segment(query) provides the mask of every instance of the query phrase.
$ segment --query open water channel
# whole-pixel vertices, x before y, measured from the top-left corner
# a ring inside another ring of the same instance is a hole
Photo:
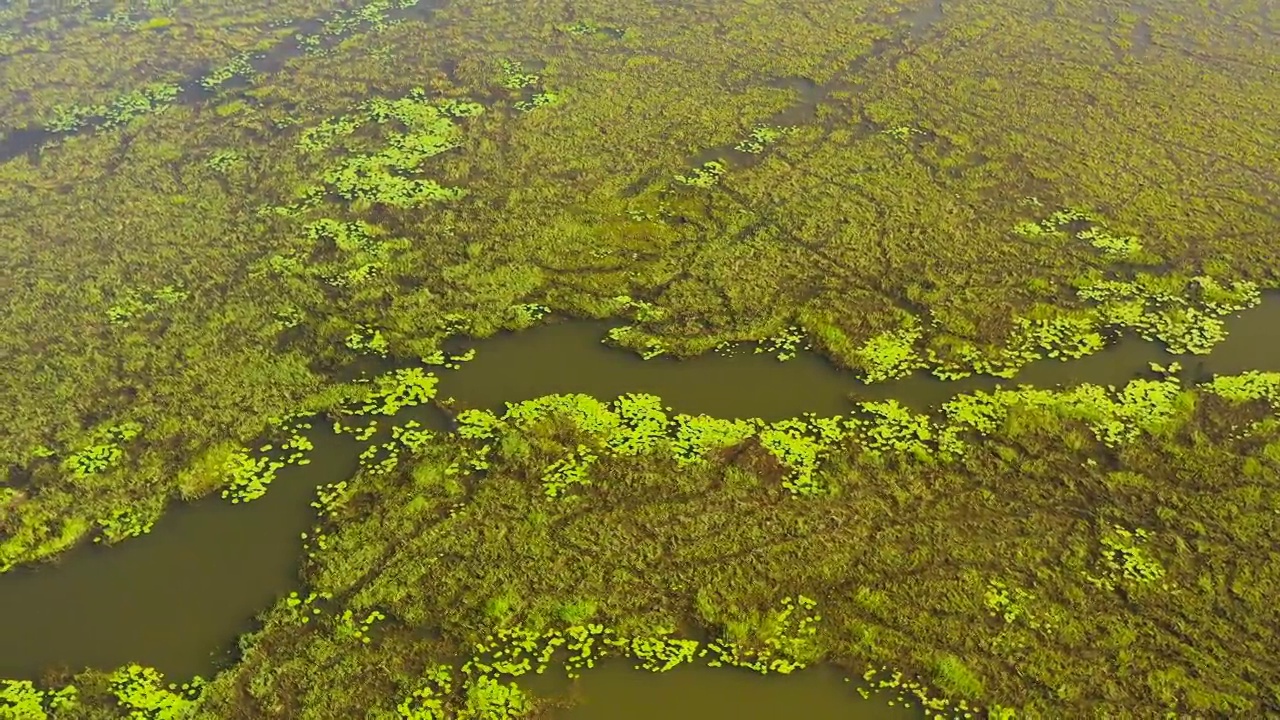
[[[310,502],[318,485],[344,480],[356,472],[361,445],[348,435],[333,436],[323,422],[316,422],[310,465],[284,467],[264,498],[236,506],[216,496],[170,508],[150,534],[110,548],[87,546],[71,551],[53,565],[13,570],[0,577],[0,678],[35,678],[48,669],[112,668],[131,662],[154,666],[172,678],[209,675],[233,660],[236,637],[252,628],[255,614],[295,587],[302,534],[314,520]],[[1229,336],[1210,356],[1173,357],[1159,345],[1127,336],[1096,355],[1073,361],[1042,360],[1027,367],[1011,382],[982,377],[947,383],[923,374],[869,387],[810,351],[782,364],[767,354],[708,355],[684,361],[661,358],[647,361],[599,342],[610,325],[596,322],[562,322],[475,342],[476,359],[442,375],[439,397],[455,397],[461,405],[502,410],[503,404],[554,393],[581,392],[608,399],[629,392],[655,393],[678,412],[776,420],[811,412],[824,416],[849,412],[854,400],[894,398],[918,410],[934,408],[956,393],[1024,383],[1045,387],[1083,383],[1119,385],[1148,371],[1148,362],[1182,362],[1184,383],[1252,369],[1280,371],[1280,298],[1270,294],[1263,304],[1227,321]],[[773,718],[803,710],[804,717],[917,717],[921,711],[877,700],[865,702],[831,669],[813,669],[788,677],[764,677],[744,671],[689,667],[661,675],[632,670],[626,663],[606,663],[561,690],[581,700],[564,718]],[[415,420],[444,428],[443,414],[417,408]]]

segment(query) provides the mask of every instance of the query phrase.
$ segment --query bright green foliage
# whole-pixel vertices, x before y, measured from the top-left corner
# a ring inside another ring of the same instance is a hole
[[[934,683],[951,697],[977,698],[983,696],[983,685],[979,677],[957,657],[948,653],[939,656],[934,667]]]
[[[0,680],[0,717],[9,720],[45,720],[58,717],[58,711],[75,709],[77,702],[77,689],[73,686],[69,685],[55,691],[41,690],[29,681],[7,680]]]
[[[630,348],[639,352],[644,360],[648,360],[663,354],[667,352],[667,347],[662,341],[633,326],[628,325],[610,329],[602,342],[612,342],[621,347]]]
[[[85,478],[105,472],[120,461],[123,456],[121,445],[135,438],[142,430],[142,426],[134,421],[105,427],[94,432],[91,437],[91,444],[68,456],[62,466],[76,478]]]
[[[284,467],[285,463],[265,455],[254,457],[242,449],[229,457],[226,464],[227,486],[222,492],[222,497],[228,499],[234,504],[250,501],[264,496],[268,486],[274,480],[279,469]]]
[[[333,599],[330,594],[322,592],[310,592],[305,598],[301,597],[297,591],[292,591],[284,600],[284,607],[288,609],[287,615],[291,621],[304,625],[323,613],[323,608],[316,606],[320,602]],[[323,535],[316,539],[323,550]],[[309,539],[309,534],[303,533],[303,540]]]
[[[362,221],[346,222],[325,218],[307,224],[304,228],[304,236],[321,247],[331,245],[340,251],[349,253],[374,251],[378,244],[380,231],[378,227]]]
[[[1052,625],[1039,612],[1033,611],[1035,597],[1025,589],[997,580],[990,580],[984,596],[984,604],[992,617],[999,617],[1008,625],[1022,623],[1033,629],[1052,629]]]
[[[943,406],[949,420],[961,427],[970,428],[987,435],[999,427],[1011,406],[1021,404],[1031,407],[1051,408],[1065,417],[1082,420],[1093,430],[1098,439],[1111,447],[1133,441],[1140,432],[1157,433],[1166,431],[1180,422],[1185,401],[1183,391],[1176,378],[1158,380],[1135,379],[1117,392],[1096,385],[1084,384],[1059,392],[1029,388],[957,395]]]
[[[549,417],[558,417],[567,421],[583,433],[601,439],[609,438],[617,431],[620,424],[620,417],[611,410],[608,404],[585,394],[568,394],[547,396],[514,404],[508,403],[503,419],[518,426],[525,426]]]
[[[489,411],[477,409],[469,409],[461,412],[456,416],[457,432],[460,437],[471,439],[487,440],[496,438],[505,425],[502,420]]]
[[[420,368],[403,368],[377,377],[367,383],[367,394],[358,409],[351,409],[356,414],[376,414],[390,416],[407,407],[420,405],[428,402],[435,397],[438,378],[433,374],[427,373]]]
[[[917,128],[903,125],[884,130],[883,133],[900,141],[906,141],[915,136],[923,136],[927,133]]]
[[[631,639],[627,649],[629,655],[638,661],[636,668],[656,672],[665,672],[686,663],[692,663],[695,659],[700,643],[694,640],[666,637],[639,637]]]
[[[800,349],[808,349],[805,339],[804,329],[797,326],[788,326],[777,334],[761,341],[754,350],[755,353],[776,353],[778,361],[786,361],[794,358]]]
[[[511,329],[520,330],[529,328],[541,321],[551,311],[547,306],[529,303],[514,306],[508,311],[509,319],[508,324]]]
[[[179,688],[171,684],[165,688],[162,675],[152,668],[134,664],[121,668],[110,676],[111,690],[120,706],[128,711],[129,720],[180,720],[193,717],[199,707],[201,690],[204,683],[199,677]]]
[[[619,397],[614,404],[614,408],[621,422],[620,426],[607,441],[611,452],[622,455],[640,455],[650,452],[659,442],[667,437],[669,421],[662,405],[661,399],[655,396],[642,394],[630,394]]]
[[[188,294],[180,288],[172,285],[166,285],[153,292],[140,292],[132,288],[125,289],[118,297],[117,301],[107,309],[107,318],[112,325],[128,325],[131,321],[153,313],[158,310],[186,299]]]
[[[869,383],[879,382],[904,377],[913,371],[926,366],[913,347],[922,338],[922,332],[916,326],[910,326],[901,330],[885,332],[872,337],[860,348],[859,355],[866,372],[865,381]]]
[[[552,499],[564,494],[565,490],[571,486],[591,484],[588,475],[590,467],[598,457],[584,445],[578,445],[575,451],[545,469],[542,476],[542,482],[545,494]]]
[[[231,79],[238,76],[245,77],[251,76],[254,72],[251,62],[251,57],[246,54],[241,54],[224,64],[212,70],[200,80],[200,85],[207,90],[214,90]]]
[[[151,83],[129,93],[117,97],[106,109],[101,120],[103,127],[110,128],[127,124],[131,121],[144,115],[164,110],[177,96],[181,89],[178,85],[165,83]]]
[[[124,125],[142,116],[164,110],[174,101],[181,89],[178,85],[167,83],[149,83],[137,89],[116,96],[110,103],[85,107],[77,106],[58,106],[53,109],[53,116],[45,124],[45,129],[52,133],[70,133],[79,130],[86,125],[95,124],[108,128]]]
[[[717,640],[706,645],[699,653],[700,658],[711,655],[710,666],[724,665],[751,669],[763,674],[771,672],[787,674],[805,667],[816,659],[815,637],[822,617],[816,611],[816,601],[801,595],[796,598],[787,597],[782,601],[781,608],[773,613],[762,626],[754,629],[755,638],[743,638],[739,640]]]
[[[445,701],[453,692],[452,669],[446,665],[435,665],[426,669],[423,678],[425,684],[400,703],[397,707],[397,711],[403,720],[449,720],[445,710]]]
[[[1275,406],[1280,406],[1280,373],[1272,372],[1261,372],[1254,370],[1237,375],[1219,376],[1201,386],[1209,392],[1224,398],[1233,403],[1241,403],[1260,400],[1264,400]]]
[[[367,644],[373,641],[368,631],[378,622],[386,618],[385,614],[375,610],[368,613],[363,619],[358,619],[351,609],[347,609],[334,619],[334,632],[337,640],[352,640]]]
[[[737,445],[755,434],[757,429],[764,424],[757,419],[747,420],[728,420],[710,417],[704,415],[692,416],[681,414],[674,417],[675,429],[672,450],[675,460],[682,465],[702,464],[708,462],[708,454]]]
[[[154,525],[156,518],[148,514],[142,514],[135,508],[114,509],[107,517],[97,519],[96,523],[102,529],[102,535],[95,537],[95,543],[104,541],[110,544],[131,537],[138,537],[149,532]]]
[[[758,154],[764,151],[767,146],[771,145],[787,135],[794,133],[795,128],[787,127],[777,127],[765,125],[755,126],[747,138],[736,145],[735,149],[745,153]]]
[[[934,430],[928,416],[914,413],[894,400],[879,402],[866,402],[861,404],[862,409],[872,417],[871,421],[862,426],[859,438],[872,453],[887,451],[903,454],[910,454],[922,459],[929,457],[933,451],[929,442],[935,438]]]
[[[1100,588],[1110,590],[1122,585],[1132,586],[1149,584],[1161,579],[1165,574],[1164,568],[1158,559],[1151,557],[1144,545],[1152,535],[1143,529],[1129,530],[1119,526],[1113,526],[1104,531],[1101,540],[1101,576],[1097,577],[1086,574],[1086,580]]]
[[[1157,433],[1167,429],[1177,422],[1182,389],[1174,378],[1157,381],[1135,379],[1118,392],[1118,398],[1112,399],[1106,389],[1093,385],[1082,385],[1061,394],[1053,400],[1055,407],[1066,416],[1081,419],[1090,425],[1098,439],[1111,447],[1134,440],[1140,432]]]
[[[1248,282],[1237,282],[1228,290],[1208,276],[1197,276],[1184,286],[1181,294],[1170,293],[1163,286],[1170,284],[1154,276],[1140,274],[1135,281],[1109,280],[1095,277],[1079,281],[1077,292],[1081,299],[1097,303],[1096,311],[1100,321],[1106,324],[1135,329],[1144,339],[1165,341],[1172,353],[1204,354],[1225,337],[1224,324],[1220,318],[1258,303],[1257,286]]]
[[[317,499],[311,503],[311,507],[316,508],[320,517],[328,517],[335,520],[339,510],[345,505],[352,495],[348,482],[344,480],[337,483],[326,484],[317,488]]]
[[[1099,227],[1094,227],[1078,232],[1076,237],[1088,241],[1094,247],[1100,250],[1107,259],[1114,260],[1122,260],[1130,258],[1143,250],[1143,244],[1134,236],[1117,236]]]
[[[539,75],[525,72],[521,61],[500,60],[501,77],[500,82],[503,87],[514,90],[534,85],[539,82]]]
[[[385,144],[381,150],[351,155],[321,176],[327,190],[362,207],[383,205],[400,208],[415,207],[430,201],[458,199],[465,193],[461,189],[444,187],[434,180],[411,177],[421,171],[424,161],[459,146],[461,132],[453,119],[477,116],[483,108],[474,102],[451,99],[431,103],[423,90],[417,89],[404,98],[393,100],[378,98],[365,103],[352,115],[327,120],[303,133],[298,147],[310,153],[327,149],[341,139],[353,136],[360,127],[370,123],[398,128],[385,133]]]
[[[547,91],[543,91],[535,94],[526,101],[520,101],[515,104],[515,107],[522,112],[529,112],[540,107],[544,107],[555,104],[559,99],[559,95],[555,93]]]
[[[345,338],[344,344],[349,348],[355,351],[377,355],[385,357],[389,350],[389,343],[379,329],[360,326]]]
[[[466,705],[457,713],[458,720],[511,720],[525,716],[532,708],[530,702],[523,692],[514,682],[503,684],[488,676],[479,676],[466,687]]]
[[[759,431],[758,435],[761,446],[770,452],[788,471],[781,484],[794,494],[814,496],[824,494],[827,490],[814,475],[824,448],[824,443],[809,436],[811,428],[807,422],[793,419],[779,422]]]
[[[713,160],[706,162],[686,175],[676,175],[676,180],[685,185],[700,188],[709,188],[717,184],[727,169],[726,165],[722,161]]]

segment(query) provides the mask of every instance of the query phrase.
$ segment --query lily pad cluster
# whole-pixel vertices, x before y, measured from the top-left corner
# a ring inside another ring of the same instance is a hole
[[[712,187],[718,183],[727,170],[727,166],[720,160],[710,160],[686,174],[681,174],[674,176],[677,181],[687,186],[706,189]]]
[[[62,463],[64,469],[76,478],[85,478],[102,473],[119,463],[123,456],[122,445],[136,438],[142,431],[142,424],[134,422],[127,422],[99,428],[91,434],[88,444],[67,456]]]

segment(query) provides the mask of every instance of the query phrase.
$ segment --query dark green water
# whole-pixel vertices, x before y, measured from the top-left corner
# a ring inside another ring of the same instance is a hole
[[[309,504],[316,486],[351,477],[362,446],[347,436],[334,437],[318,422],[311,465],[283,469],[264,499],[234,506],[218,497],[172,507],[149,535],[107,549],[90,545],[68,553],[55,565],[12,571],[0,577],[0,677],[33,678],[49,668],[115,667],[132,661],[153,666],[172,677],[207,676],[228,658],[238,635],[251,627],[255,614],[295,587],[302,534],[314,518]],[[1147,371],[1148,362],[1182,361],[1188,381],[1251,369],[1280,370],[1280,300],[1272,298],[1228,322],[1229,337],[1211,356],[1174,358],[1156,344],[1128,338],[1089,358],[1070,362],[1038,361],[1010,382],[981,377],[946,383],[924,374],[868,387],[811,352],[786,362],[742,349],[732,356],[709,355],[684,361],[661,358],[647,361],[600,343],[608,324],[583,322],[553,324],[476,342],[477,359],[442,376],[441,397],[454,397],[464,406],[501,409],[503,404],[553,393],[582,392],[608,399],[630,391],[657,394],[678,412],[776,420],[811,412],[827,415],[849,412],[853,399],[894,399],[921,410],[936,406],[956,393],[1024,383],[1047,386],[1085,382],[1118,385]],[[674,718],[710,702],[698,718],[719,717],[787,717],[791,714],[749,715],[755,709],[803,701],[805,717],[824,717],[827,698],[843,717],[863,717],[861,707],[892,711],[884,702],[847,703],[848,688],[822,680],[820,672],[778,679],[693,668],[656,677],[623,669],[602,669],[582,679],[579,689],[586,698],[609,698],[607,705],[626,708],[668,697],[656,712]],[[602,717],[589,701],[565,717]],[[414,419],[431,421],[430,413],[419,407]]]

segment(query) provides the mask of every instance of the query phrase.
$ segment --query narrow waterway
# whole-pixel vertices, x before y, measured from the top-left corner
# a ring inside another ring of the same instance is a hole
[[[284,468],[264,498],[238,506],[217,497],[171,507],[150,534],[107,548],[89,545],[72,551],[51,565],[14,570],[0,577],[0,677],[35,678],[48,669],[112,668],[132,661],[153,666],[172,677],[209,676],[231,656],[238,635],[251,628],[256,614],[296,586],[301,537],[314,518],[309,504],[318,485],[344,480],[354,473],[363,444],[318,422],[309,435],[315,445],[309,465]],[[1090,383],[1117,385],[1149,372],[1148,363],[1181,361],[1186,382],[1249,369],[1280,370],[1280,301],[1274,297],[1228,322],[1229,337],[1212,355],[1176,358],[1155,344],[1128,337],[1090,358],[1065,362],[1047,359],[1029,366],[1012,381],[981,377],[947,383],[922,373],[897,381],[867,386],[810,351],[784,363],[746,348],[728,356],[712,354],[684,361],[662,358],[647,361],[599,342],[610,325],[590,322],[554,323],[473,343],[476,359],[442,375],[441,397],[455,397],[462,406],[502,409],[503,404],[554,393],[581,392],[608,399],[631,391],[660,395],[676,412],[776,420],[811,412],[828,415],[850,412],[856,399],[894,398],[919,410],[934,408],[956,393],[1024,383],[1046,386]],[[613,692],[647,696],[650,682],[656,695],[692,693],[691,688],[726,683],[724,693],[766,692],[773,682],[693,670],[634,684],[604,670],[582,683],[584,697],[613,697]],[[777,680],[777,702],[820,680]],[[443,428],[434,408],[413,408],[413,419]],[[701,690],[708,702],[721,707],[720,690]],[[681,699],[660,712],[667,716],[689,705]],[[628,708],[640,702],[619,697],[606,703]],[[821,704],[806,705],[806,716],[821,717]],[[568,717],[595,717],[587,704]],[[745,708],[774,701],[760,699],[740,706]]]
[[[620,658],[607,659],[571,682],[556,676],[520,683],[535,693],[567,697],[566,707],[548,713],[553,720],[736,720],[777,720],[781,718],[803,718],[807,720],[911,720],[926,717],[918,701],[913,698],[900,699],[887,691],[876,692],[867,700],[856,692],[865,685],[831,666],[812,667],[786,675],[764,675],[741,668],[713,668],[703,664],[686,665],[661,673],[635,669],[633,662]]]

